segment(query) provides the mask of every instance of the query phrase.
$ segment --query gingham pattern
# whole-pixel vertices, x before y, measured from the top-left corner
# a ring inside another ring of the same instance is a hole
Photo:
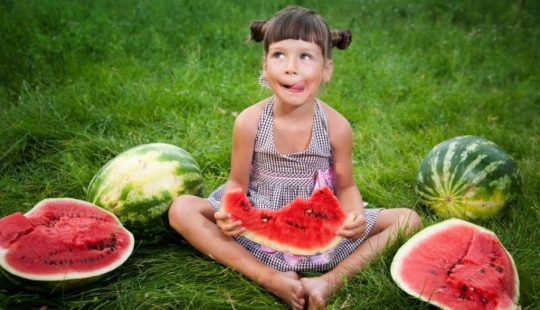
[[[331,148],[326,119],[320,103],[316,101],[316,109],[313,126],[312,139],[308,148],[302,152],[284,155],[280,154],[275,147],[273,136],[273,111],[274,99],[272,96],[268,101],[261,116],[255,142],[254,153],[248,191],[248,197],[254,207],[276,210],[290,202],[299,196],[305,199],[310,197],[314,188],[318,170],[327,170],[331,164]],[[312,271],[325,271],[333,268],[347,257],[363,242],[365,238],[354,240],[344,239],[334,250],[329,253],[328,262],[323,263],[311,261],[310,257],[306,257],[293,266],[286,261],[282,253],[270,254],[261,250],[260,245],[240,236],[235,239],[256,257],[266,264],[282,271],[295,271],[299,272]],[[219,208],[224,185],[222,185],[209,196],[208,200],[217,212]],[[380,209],[365,209],[367,224],[366,235],[372,228]]]

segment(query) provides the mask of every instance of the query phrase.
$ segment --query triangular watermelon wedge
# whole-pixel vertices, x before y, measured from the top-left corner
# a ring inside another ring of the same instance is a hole
[[[247,197],[240,188],[232,190],[223,195],[221,212],[230,213],[232,221],[241,220],[246,230],[242,235],[249,239],[269,248],[283,252],[300,255],[311,255],[328,252],[339,244],[343,237],[336,235],[336,231],[343,223],[354,220],[354,216],[347,214],[341,207],[338,200],[327,186],[314,191],[311,197],[307,200],[299,197],[279,210],[273,210],[254,208]]]

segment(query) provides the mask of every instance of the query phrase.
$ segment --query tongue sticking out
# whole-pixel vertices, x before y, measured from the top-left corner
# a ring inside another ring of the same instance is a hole
[[[287,88],[290,90],[298,92],[303,91],[305,87],[305,83],[303,82],[298,82],[298,83],[290,85]]]

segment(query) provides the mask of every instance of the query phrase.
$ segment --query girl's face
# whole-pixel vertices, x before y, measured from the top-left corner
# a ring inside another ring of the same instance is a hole
[[[322,82],[328,82],[331,76],[333,67],[332,61],[324,57],[321,49],[317,44],[301,40],[287,39],[270,44],[268,52],[263,63],[263,73],[267,80],[270,87],[278,99],[283,102],[294,105],[300,105],[313,100],[317,93]]]

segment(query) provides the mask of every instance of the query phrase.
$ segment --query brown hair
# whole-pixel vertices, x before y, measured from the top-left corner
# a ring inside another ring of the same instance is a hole
[[[330,30],[323,18],[314,11],[296,6],[289,6],[278,12],[270,21],[258,20],[252,22],[250,26],[251,34],[249,39],[258,42],[263,41],[265,54],[268,52],[269,45],[275,42],[288,39],[302,40],[315,43],[321,48],[323,55],[329,59],[332,59],[332,48],[344,49],[348,47],[352,40],[352,33],[348,30]]]

